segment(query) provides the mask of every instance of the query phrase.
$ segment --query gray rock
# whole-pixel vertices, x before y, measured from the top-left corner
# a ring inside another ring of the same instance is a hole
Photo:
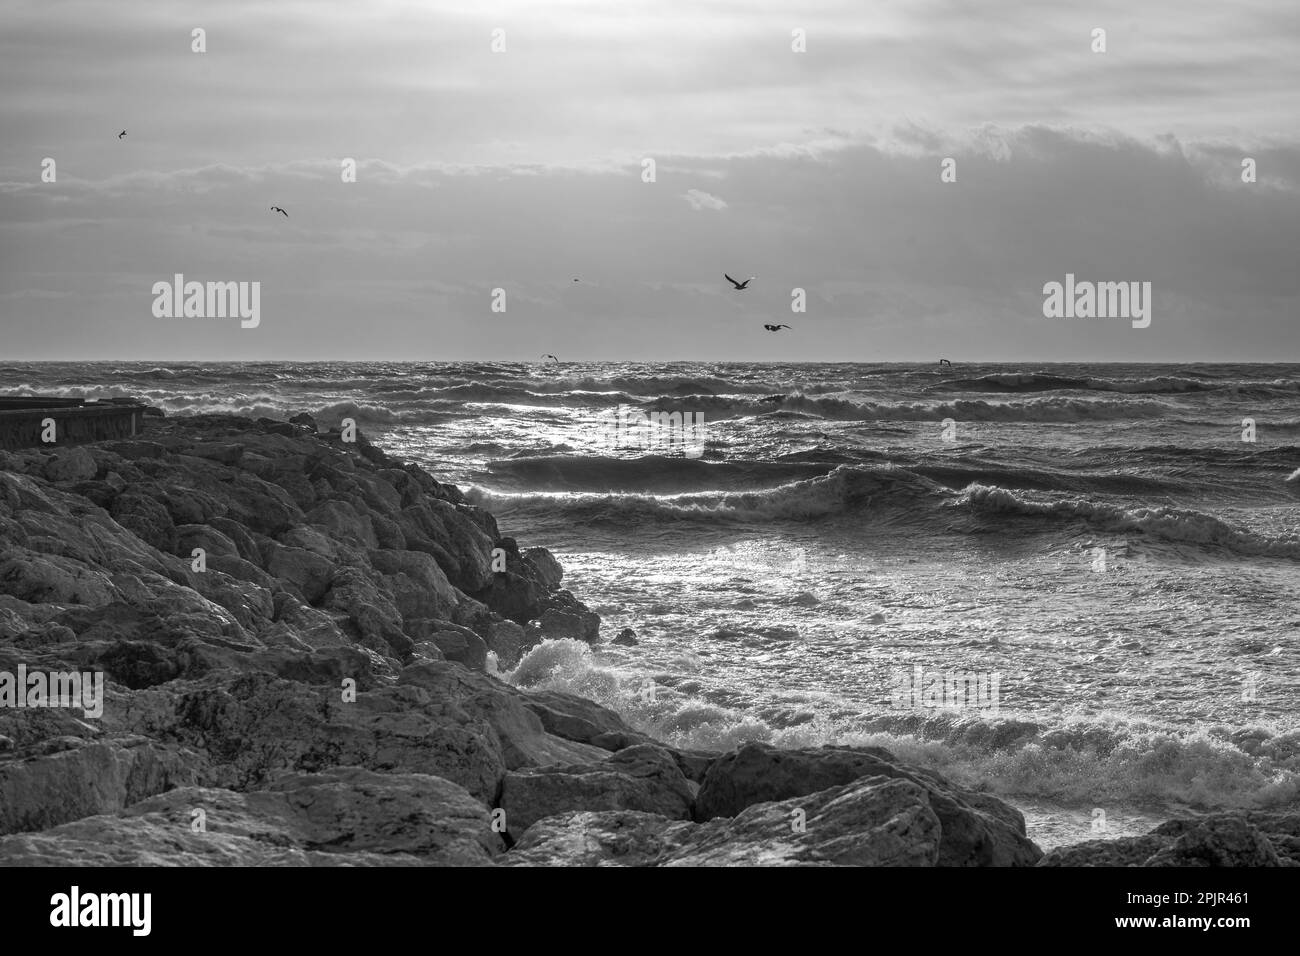
[[[1208,867],[1263,866],[1300,866],[1300,813],[1284,811],[1249,811],[1211,814],[1204,817],[1167,821],[1143,836],[1089,841],[1051,849],[1039,862],[1040,866]]]
[[[505,774],[499,806],[506,811],[506,831],[519,836],[538,819],[575,810],[633,810],[652,813],[672,819],[690,819],[693,791],[670,754],[655,745],[642,744],[624,749],[597,763],[572,766],[551,766],[526,768]]]
[[[411,865],[486,866],[505,849],[501,838],[491,830],[489,810],[461,788],[438,777],[417,774],[377,773],[351,767],[331,769],[320,774],[280,774],[263,790],[241,793],[220,789],[185,787],[141,801],[119,814],[90,817],[40,833],[0,838],[0,865],[81,866]]]
[[[563,578],[563,569],[548,549],[540,547],[534,547],[523,552],[523,557],[536,569],[542,583],[547,589],[552,590],[559,588]]]
[[[96,742],[64,737],[64,748],[44,753],[36,744],[14,753],[0,765],[0,833],[38,830],[89,815],[119,810],[148,796],[195,781],[203,768],[202,758],[195,752],[135,735],[122,735]]]
[[[44,478],[53,482],[82,481],[92,479],[97,475],[97,466],[93,457],[85,447],[72,447],[53,454],[46,460],[43,470]]]
[[[880,776],[911,781],[927,790],[930,805],[943,826],[939,863],[946,866],[1033,866],[1043,854],[1025,835],[1023,817],[1011,807],[984,795],[970,794],[928,771],[900,766],[889,752],[879,748],[824,747],[819,749],[780,750],[755,742],[716,759],[710,766],[701,785],[696,807],[697,820],[736,815],[753,804],[787,799],[849,783],[864,776]]]
[[[927,790],[907,780],[872,777],[787,801],[753,805],[735,817],[718,819],[702,824],[667,819],[661,815],[624,811],[574,812],[546,817],[533,824],[501,862],[509,866],[935,866],[938,862],[942,827],[929,804]]]

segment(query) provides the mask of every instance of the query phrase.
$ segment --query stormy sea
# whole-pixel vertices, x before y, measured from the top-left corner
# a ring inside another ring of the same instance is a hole
[[[499,676],[521,687],[567,690],[614,708],[636,727],[677,746],[721,750],[755,739],[779,745],[874,744],[1018,806],[1040,847],[1139,833],[1181,811],[1273,807],[1295,799],[1300,778],[1300,645],[1300,365],[1023,365],[551,363],[8,364],[0,367],[4,393],[139,398],[173,416],[217,412],[282,419],[306,411],[324,426],[351,422],[386,451],[418,462],[509,524],[523,545],[551,548],[566,568],[565,585],[602,615],[603,642],[547,641]]]

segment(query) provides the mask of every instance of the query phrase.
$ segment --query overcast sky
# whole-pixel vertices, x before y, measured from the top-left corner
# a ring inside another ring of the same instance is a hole
[[[773,0],[534,0],[456,5],[398,0],[86,2],[3,0],[0,20],[0,359],[491,358],[821,360],[1300,360],[1300,6],[1291,0],[1065,2],[916,0],[780,3]],[[261,325],[248,330],[232,319],[155,318],[152,285],[180,273],[188,280],[261,282]],[[1152,325],[1137,330],[1125,319],[1044,319],[1044,283],[1077,280],[1152,282]],[[746,292],[732,292],[723,274],[757,277]],[[790,312],[794,288],[807,290],[807,312]],[[357,183],[342,182],[340,162],[357,160]],[[940,182],[943,158],[956,160],[956,183]],[[1242,159],[1255,159],[1258,182],[1242,183]],[[205,29],[207,53],[191,52],[193,28]],[[506,313],[491,312],[493,288],[505,289]],[[56,182],[40,181],[45,157],[56,160]],[[643,159],[655,159],[657,181],[642,182]],[[791,51],[793,30],[806,31],[806,53]],[[1106,53],[1093,52],[1093,29],[1105,28]],[[764,333],[762,322],[790,323],[794,332]],[[505,52],[491,51],[495,29],[504,30]]]

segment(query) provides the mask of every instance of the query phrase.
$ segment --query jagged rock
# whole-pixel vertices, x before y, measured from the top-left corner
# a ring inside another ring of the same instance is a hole
[[[536,568],[540,580],[547,589],[553,590],[559,588],[563,578],[563,569],[548,549],[540,547],[534,547],[523,552],[523,557]]]
[[[218,555],[207,559],[209,570],[223,573],[234,579],[248,582],[273,595],[278,590],[284,587],[284,583],[261,569],[256,564],[235,556]]]
[[[709,768],[720,754],[710,752],[690,750],[673,749],[672,753],[680,768],[687,779],[697,784],[702,784]],[[592,740],[596,745],[600,745],[599,740]]]
[[[277,771],[315,772],[338,766],[356,766],[378,771],[431,774],[455,782],[486,803],[494,800],[506,770],[545,764],[570,764],[600,759],[606,752],[549,734],[520,700],[522,693],[492,678],[451,662],[429,662],[403,669],[396,684],[364,690],[364,670],[357,668],[358,692],[354,702],[345,702],[341,684],[311,686],[257,673],[217,673],[196,681],[180,681],[141,690],[107,705],[101,723],[112,732],[146,734],[190,749],[206,757],[205,770],[194,784],[240,790],[255,789]]]
[[[319,774],[279,774],[265,790],[241,793],[218,789],[186,787],[138,802],[120,814],[90,817],[40,833],[0,838],[0,865],[160,866],[305,865],[398,865],[487,866],[505,847],[500,837],[491,831],[489,810],[461,788],[438,777],[417,774],[377,773],[351,767],[332,769]]]
[[[346,613],[359,641],[381,653],[392,653],[400,658],[409,653],[413,642],[403,629],[402,616],[382,578],[378,573],[361,567],[346,565],[338,568],[334,574],[324,607]]]
[[[489,586],[477,592],[475,598],[501,617],[522,625],[527,623],[542,612],[545,591],[539,583],[508,569],[504,572],[496,572]]]
[[[582,742],[610,750],[620,750],[635,743],[652,743],[649,737],[634,730],[616,713],[600,705],[577,696],[555,691],[535,691],[523,695],[521,700],[541,721],[543,726],[548,732],[569,740]],[[605,746],[612,741],[618,741],[620,746]]]
[[[660,815],[620,811],[566,813],[541,819],[527,830],[502,862],[514,866],[935,866],[938,861],[942,826],[929,804],[928,790],[907,780],[869,777],[841,786],[780,802],[753,805],[736,816],[700,824],[670,820]]]
[[[1275,867],[1280,865],[1279,857],[1269,840],[1254,826],[1241,819],[1227,817],[1204,821],[1183,833],[1145,862],[1144,866],[1155,867],[1258,867],[1262,866]]]
[[[529,634],[524,628],[512,621],[498,618],[486,621],[479,629],[487,631],[486,642],[488,650],[496,654],[500,664],[505,667],[512,667],[516,665],[524,653],[535,644],[534,636]]]
[[[551,640],[568,639],[579,640],[589,643],[596,643],[599,639],[600,617],[580,602],[567,590],[561,590],[547,596],[545,609],[537,620],[537,627],[543,637]]]
[[[96,463],[92,455],[83,447],[74,447],[55,454],[48,458],[44,466],[43,473],[46,479],[53,482],[82,481],[93,479],[97,473]]]
[[[280,534],[277,540],[285,546],[307,550],[324,558],[333,563],[340,561],[340,549],[337,542],[317,528],[308,526],[291,528]]]
[[[625,628],[612,640],[611,644],[626,646],[637,646],[639,642],[635,631],[630,628]]]
[[[450,618],[459,603],[457,593],[434,558],[423,552],[383,550],[370,550],[368,554],[373,567],[386,576],[394,594],[396,605],[403,618]]]
[[[505,810],[507,832],[519,836],[538,819],[574,810],[635,810],[653,813],[672,819],[689,819],[694,792],[668,751],[654,745],[640,744],[620,751],[598,763],[572,766],[546,766],[521,769],[504,775],[499,806]]]
[[[15,549],[10,551],[8,557],[0,560],[0,591],[30,603],[102,605],[118,600],[119,592],[107,575],[74,560],[52,555],[41,555]]]
[[[868,777],[849,784],[779,802],[752,805],[733,818],[708,822],[689,832],[681,846],[660,857],[659,866],[771,866],[808,865],[879,866],[935,866],[941,863],[943,830],[938,814],[932,807],[933,792],[909,780]]]
[[[209,561],[214,557],[227,557],[240,558],[239,549],[229,537],[210,525],[204,524],[184,524],[176,527],[177,543],[177,555],[183,558],[191,558],[193,549],[202,547]]]
[[[477,525],[469,514],[458,509],[467,506],[458,506],[436,499],[427,498],[404,508],[397,515],[391,516],[407,539],[408,548],[433,555],[453,585],[471,595],[491,581],[491,557],[492,539]]]
[[[264,548],[264,568],[307,603],[313,605],[318,604],[330,589],[336,566],[329,560],[315,553],[301,548],[288,547],[270,540]]]
[[[378,547],[377,539],[367,514],[358,513],[357,509],[348,501],[330,500],[320,504],[306,515],[308,522],[321,529],[331,538],[337,541],[349,542],[363,548],[374,549]]]
[[[889,752],[879,748],[824,747],[817,749],[781,750],[753,742],[713,761],[701,785],[696,806],[697,820],[736,815],[753,804],[787,799],[841,785],[868,775],[908,780],[927,790],[929,802],[942,825],[939,863],[946,866],[1030,866],[1043,854],[1025,835],[1023,817],[1014,809],[993,798],[970,793],[952,785],[938,775],[916,768],[903,768]]]
[[[139,492],[129,491],[115,497],[110,512],[119,525],[133,533],[147,544],[163,552],[171,553],[175,551],[177,535],[174,522],[166,507],[151,495]]]
[[[573,811],[543,818],[528,828],[499,864],[510,866],[621,866],[638,867],[651,866],[668,852],[679,847],[685,837],[696,825],[687,821],[673,820],[651,813],[627,810],[611,811]]]
[[[207,523],[234,543],[241,559],[260,566],[262,559],[260,549],[247,528],[233,520],[218,516],[210,519]]]
[[[196,444],[189,449],[188,454],[197,457],[231,465],[235,464],[242,458],[246,446],[236,443],[202,442]]]
[[[1259,866],[1300,866],[1300,813],[1283,811],[1250,811],[1212,814],[1205,817],[1167,821],[1142,836],[1090,841],[1054,848],[1041,859],[1039,866],[1214,867]]]
[[[446,621],[415,621],[411,631],[416,640],[431,642],[439,651],[443,659],[457,662],[476,670],[483,670],[486,664],[487,645],[474,631]]]
[[[195,781],[202,769],[202,760],[196,753],[137,735],[123,735],[95,742],[74,738],[50,738],[64,748],[32,753],[39,745],[34,744],[10,754],[0,765],[0,834],[42,829],[85,816],[119,810],[148,796]]]

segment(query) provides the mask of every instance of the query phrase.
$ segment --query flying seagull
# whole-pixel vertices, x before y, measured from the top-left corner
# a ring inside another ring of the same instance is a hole
[[[947,366],[951,367],[952,365],[951,361],[945,358],[941,358],[939,361],[940,366]]]
[[[777,325],[771,324],[764,324],[765,329],[770,332],[776,332],[783,328],[788,329],[792,329],[790,325],[782,324]]]
[[[736,291],[745,290],[751,280],[757,277],[751,276],[742,282],[738,282],[733,278],[726,274],[723,275],[730,283],[731,281]]]
[[[286,211],[280,207],[276,206],[272,206],[270,211],[282,213],[288,219],[288,215]]]
[[[120,133],[118,135],[119,140],[125,136],[127,131],[125,129]]]
[[[560,361],[557,356],[548,353],[541,357],[545,359],[549,359],[553,360],[558,363]]]

